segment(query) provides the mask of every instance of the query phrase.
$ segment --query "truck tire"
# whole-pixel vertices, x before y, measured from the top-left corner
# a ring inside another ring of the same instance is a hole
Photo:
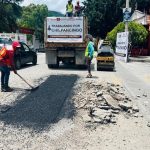
[[[53,69],[58,68],[59,68],[59,59],[57,57],[57,64],[48,64],[48,68],[55,68]]]
[[[33,59],[32,64],[35,65],[37,64],[37,56],[34,56]]]
[[[50,69],[55,68],[53,69],[58,68],[59,68],[59,65],[57,64],[48,64],[48,68]]]

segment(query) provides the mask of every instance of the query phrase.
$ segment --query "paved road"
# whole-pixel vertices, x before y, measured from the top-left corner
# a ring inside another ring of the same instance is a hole
[[[142,110],[143,116],[144,114],[149,121],[150,119],[150,68],[150,63],[135,62],[127,63],[128,64],[119,61],[117,62],[116,63],[116,69],[118,76],[122,79],[123,83],[127,89],[132,95],[138,104],[140,108],[141,112]]]
[[[149,140],[150,134],[149,129],[147,126],[147,122],[140,118],[127,118],[123,116],[120,118],[117,125],[101,126],[98,129],[90,130],[90,128],[85,128],[85,125],[82,119],[83,115],[81,111],[75,108],[73,101],[68,95],[75,93],[73,91],[75,85],[79,82],[84,84],[86,82],[91,80],[95,82],[109,82],[126,86],[126,87],[135,98],[137,94],[142,95],[144,90],[148,95],[149,83],[149,74],[146,70],[149,68],[149,64],[133,63],[125,64],[121,62],[116,62],[116,71],[112,72],[106,71],[92,71],[93,79],[86,79],[87,71],[85,70],[71,69],[63,66],[59,69],[48,69],[47,65],[45,65],[45,55],[39,52],[38,57],[38,65],[34,66],[28,65],[17,72],[33,85],[40,84],[40,88],[36,91],[32,93],[26,92],[25,89],[30,88],[15,75],[16,74],[11,73],[10,84],[15,90],[13,93],[0,93],[0,105],[10,105],[12,108],[4,113],[0,113],[0,149],[9,150],[25,149],[48,150],[46,149],[59,150],[57,149],[76,150],[80,149],[109,150],[114,149],[118,150],[123,149],[134,149],[149,150]],[[148,109],[148,105],[143,105],[148,103],[149,94],[147,98],[140,98],[136,99],[140,106],[141,110]],[[149,111],[143,111],[144,114],[150,114]],[[139,65],[140,67],[142,71],[139,71]],[[138,88],[141,89],[139,94]],[[63,107],[65,103],[65,107]]]

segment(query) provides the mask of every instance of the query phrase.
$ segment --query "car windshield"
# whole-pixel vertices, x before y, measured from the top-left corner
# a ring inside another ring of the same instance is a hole
[[[0,38],[0,44],[12,44],[12,40],[7,38]]]
[[[102,46],[101,49],[103,51],[110,51],[111,47],[109,46]]]
[[[113,51],[110,46],[102,46],[101,49],[98,50],[98,56],[113,56],[114,52],[113,54]]]

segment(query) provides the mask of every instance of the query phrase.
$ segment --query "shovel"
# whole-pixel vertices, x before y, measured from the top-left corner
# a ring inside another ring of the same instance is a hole
[[[39,87],[40,86],[34,87],[27,82],[22,76],[17,73],[18,76],[27,84],[32,88],[30,89],[26,89],[29,91],[34,91],[38,89]]]

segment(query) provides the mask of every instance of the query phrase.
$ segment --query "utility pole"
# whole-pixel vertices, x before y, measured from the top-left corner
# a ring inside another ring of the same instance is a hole
[[[128,32],[128,21],[126,21],[125,24],[125,32]],[[126,0],[126,9],[129,10],[129,0]],[[126,58],[125,62],[127,63],[128,61],[128,45],[127,47]],[[128,38],[128,40],[129,40],[129,39]],[[128,42],[129,44],[129,41]]]
[[[125,32],[128,32],[128,21],[126,21],[125,24]],[[126,0],[126,9],[129,9],[129,0]]]

